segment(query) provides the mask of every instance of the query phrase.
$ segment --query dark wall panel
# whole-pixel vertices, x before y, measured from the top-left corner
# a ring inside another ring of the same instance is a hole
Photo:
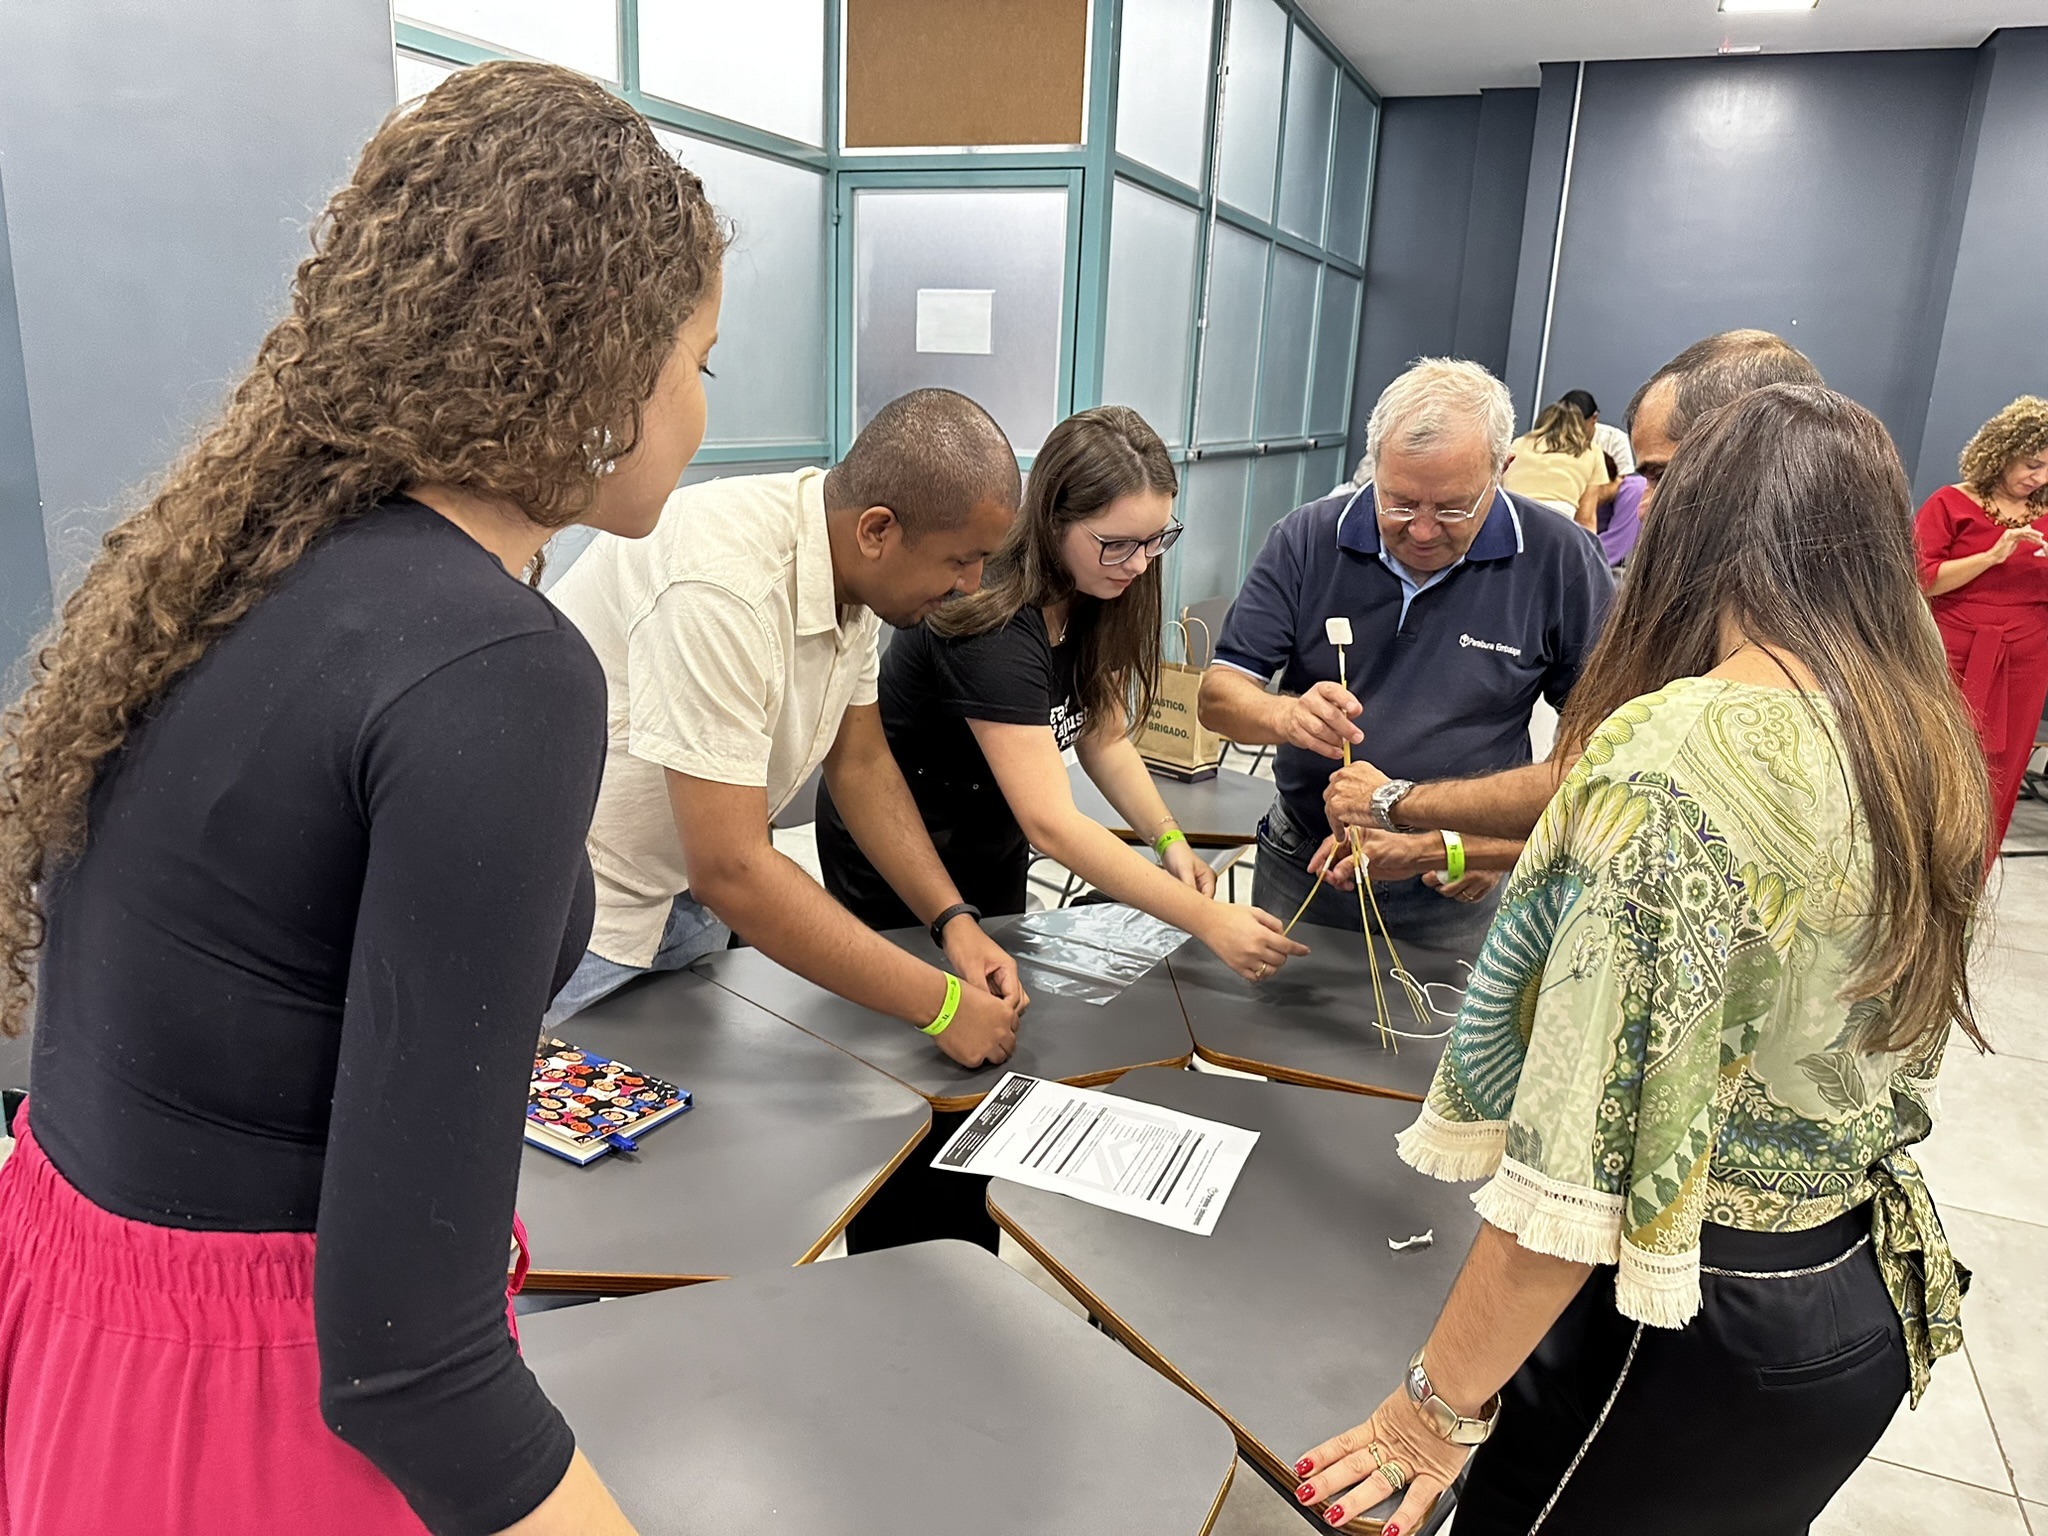
[[[1482,92],[1465,242],[1454,352],[1505,376],[1524,219],[1529,167],[1540,92],[1534,88]]]
[[[1937,51],[1599,63],[1586,65],[1543,389],[1549,399],[1575,386],[1620,402],[1664,359],[1701,335],[1741,325],[1775,330],[1809,353],[1831,383],[1877,411],[1910,456],[1920,441],[1934,365],[1925,334],[1926,302],[1938,281],[1973,84],[1975,51]]]
[[[1955,477],[1957,456],[1981,422],[2022,392],[2048,396],[2048,202],[2040,187],[2048,156],[2048,27],[2001,32],[1985,48],[1985,84],[1975,136],[1975,161],[1958,244],[1915,480],[1921,498]]]

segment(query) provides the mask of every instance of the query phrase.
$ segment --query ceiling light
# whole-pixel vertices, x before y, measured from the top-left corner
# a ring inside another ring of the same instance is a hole
[[[1718,53],[1724,56],[1737,55],[1756,55],[1763,53],[1763,46],[1759,44],[1738,45],[1724,42],[1719,46]]]
[[[1719,0],[1718,9],[1724,13],[1758,13],[1807,11],[1816,8],[1818,0]]]

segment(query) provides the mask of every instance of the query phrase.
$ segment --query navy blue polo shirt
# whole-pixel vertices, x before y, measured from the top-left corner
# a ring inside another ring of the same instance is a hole
[[[1296,509],[1274,526],[1226,617],[1214,658],[1264,681],[1279,671],[1283,691],[1296,695],[1339,677],[1336,649],[1326,638],[1325,619],[1348,618],[1355,642],[1346,648],[1350,689],[1361,703],[1362,756],[1391,776],[1419,781],[1479,774],[1530,761],[1529,720],[1537,696],[1561,707],[1596,641],[1613,597],[1612,575],[1596,538],[1553,510],[1500,490],[1464,560],[1415,591],[1384,559],[1369,489],[1339,493]],[[1274,758],[1277,786],[1294,816],[1311,833],[1327,827],[1322,795],[1335,761],[1283,744]]]

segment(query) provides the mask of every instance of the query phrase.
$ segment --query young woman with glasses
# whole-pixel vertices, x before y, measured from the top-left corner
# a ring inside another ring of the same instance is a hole
[[[1057,860],[1101,890],[1193,934],[1247,979],[1261,980],[1306,948],[1284,937],[1279,922],[1259,909],[1213,901],[1215,875],[1181,836],[1131,740],[1132,725],[1146,716],[1161,656],[1162,600],[1159,559],[1183,531],[1171,518],[1177,477],[1160,438],[1135,411],[1112,405],[1075,414],[1050,433],[1030,473],[1025,509],[989,566],[982,589],[896,637],[882,661],[880,700],[886,733],[942,859],[965,899],[985,914],[1022,912],[1032,848]],[[858,850],[826,794],[820,793],[818,847],[827,888],[851,910],[877,928],[914,926],[916,920]],[[1127,824],[1143,834],[1161,858],[1156,865],[1075,807],[1063,756],[1068,747]]]

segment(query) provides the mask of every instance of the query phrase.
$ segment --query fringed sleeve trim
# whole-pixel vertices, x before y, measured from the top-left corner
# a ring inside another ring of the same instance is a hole
[[[1616,1263],[1622,1228],[1622,1198],[1550,1178],[1505,1156],[1494,1178],[1472,1196],[1477,1210],[1490,1225],[1515,1235],[1523,1248],[1576,1262],[1595,1265]]]
[[[1397,1136],[1397,1153],[1407,1164],[1428,1176],[1452,1183],[1490,1177],[1500,1165],[1505,1141],[1505,1121],[1468,1122],[1447,1120],[1425,1106],[1415,1123]]]
[[[1696,1246],[1679,1255],[1652,1254],[1625,1241],[1620,1244],[1616,1296],[1617,1310],[1628,1318],[1655,1327],[1675,1329],[1684,1327],[1701,1309],[1700,1252]]]

